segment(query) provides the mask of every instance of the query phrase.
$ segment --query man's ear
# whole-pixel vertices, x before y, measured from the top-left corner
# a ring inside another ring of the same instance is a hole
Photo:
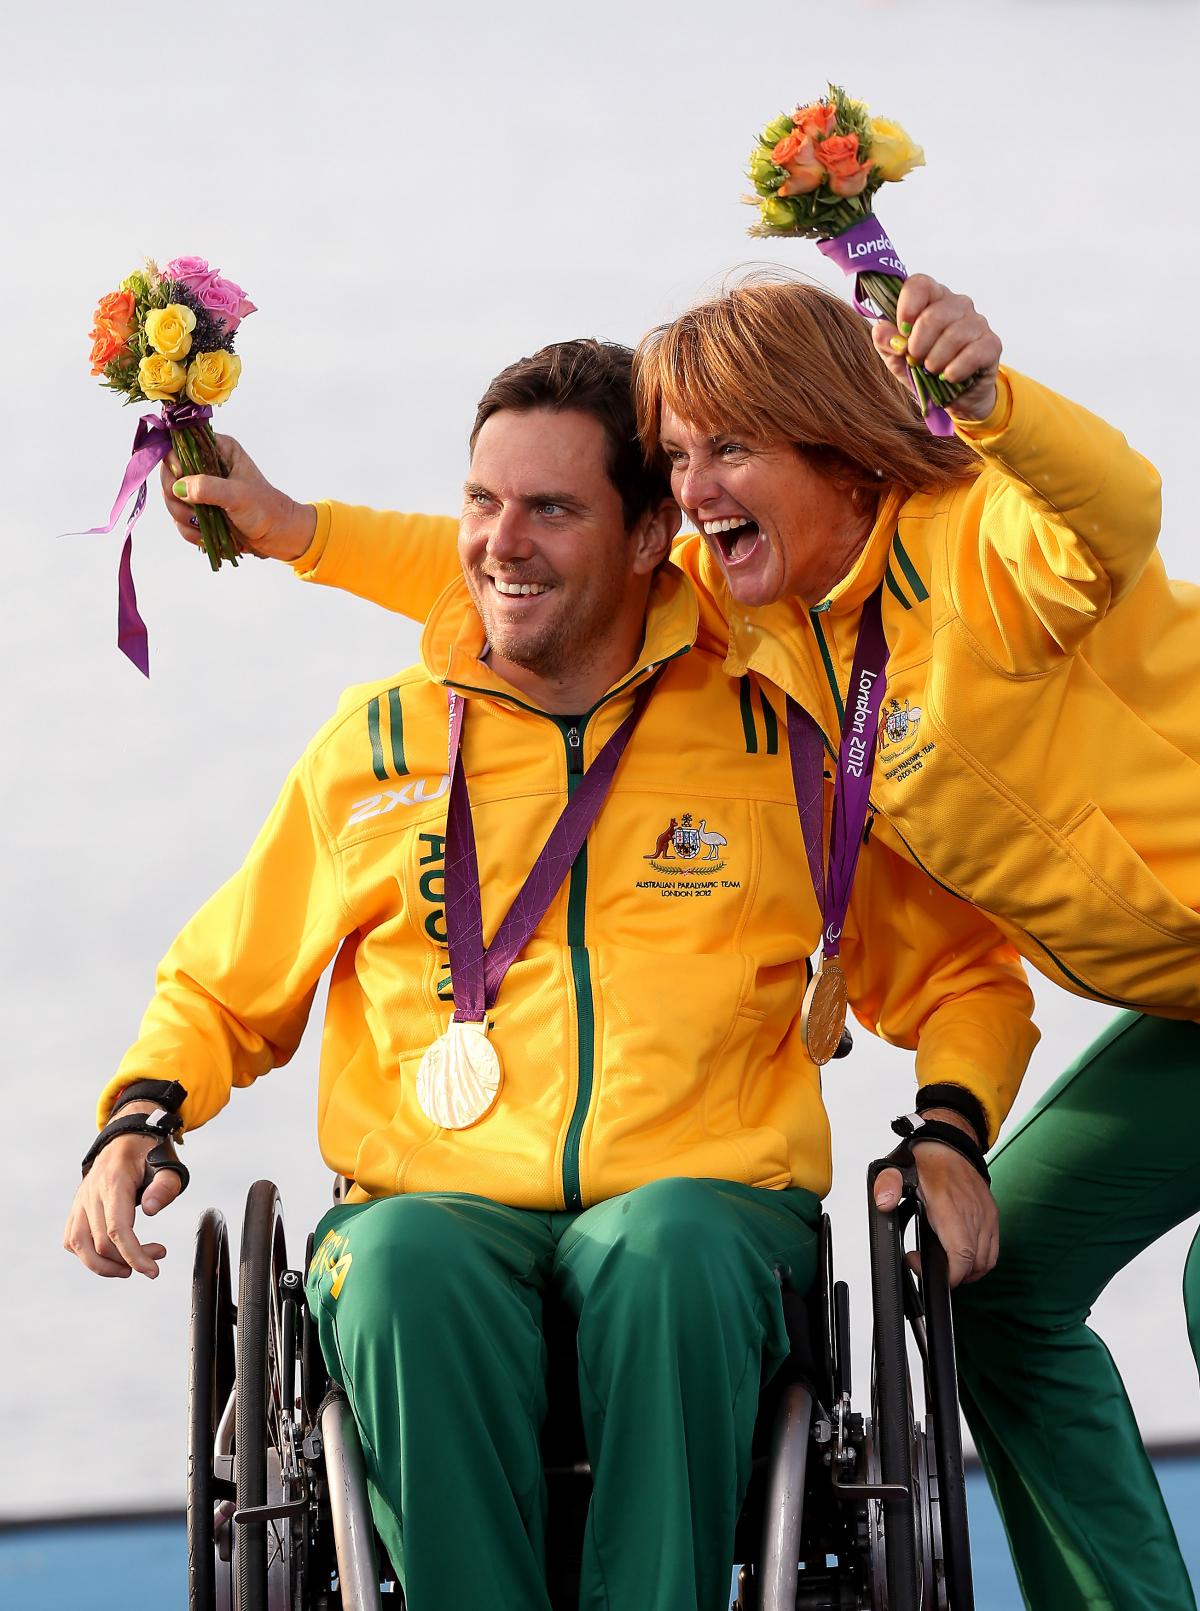
[[[635,527],[632,537],[633,551],[633,569],[636,574],[651,574],[669,554],[672,543],[682,524],[681,512],[674,500],[665,499],[642,516]]]

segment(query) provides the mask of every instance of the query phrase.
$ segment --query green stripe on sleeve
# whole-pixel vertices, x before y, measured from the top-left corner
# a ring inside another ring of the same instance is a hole
[[[371,745],[373,770],[377,780],[386,782],[388,775],[385,766],[380,731],[380,700],[377,696],[370,701],[367,708],[368,728]]]
[[[757,735],[752,706],[751,685],[749,675],[743,675],[740,680],[740,706],[745,738],[746,750],[747,754],[756,754],[758,750]]]
[[[900,565],[908,581],[917,602],[922,602],[928,599],[929,595],[916,569],[906,551],[897,532],[893,541],[893,548]]]
[[[900,588],[893,575],[889,558],[884,580],[889,590],[906,610],[912,609],[912,605]]]
[[[778,718],[760,683],[758,692],[764,723],[766,750],[767,755],[773,755],[778,753]]]
[[[403,736],[403,713],[398,688],[393,688],[388,691],[390,737],[393,763],[397,777],[406,775],[408,771],[405,760]]]

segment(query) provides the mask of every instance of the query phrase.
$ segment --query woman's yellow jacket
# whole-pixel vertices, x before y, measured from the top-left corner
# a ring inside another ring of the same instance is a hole
[[[1005,370],[991,418],[960,433],[981,456],[978,478],[935,494],[885,500],[868,543],[850,575],[814,610],[792,601],[744,612],[730,599],[719,567],[696,534],[681,537],[672,557],[728,624],[725,670],[735,681],[748,675],[789,693],[817,716],[831,744],[836,738],[862,602],[881,583],[890,660],[872,793],[876,837],[995,919],[1023,956],[1049,978],[1082,995],[1167,1016],[1200,1019],[1200,587],[1168,580],[1156,548],[1160,517],[1159,476],[1113,427],[1027,378]],[[318,535],[297,571],[421,619],[454,568],[451,523],[319,505]]]
[[[587,717],[573,723],[524,704],[481,662],[482,628],[460,579],[443,593],[424,629],[421,667],[348,694],[293,771],[243,867],[189,923],[166,956],[139,1036],[101,1098],[101,1122],[119,1088],[138,1077],[177,1078],[187,1087],[186,1127],[209,1120],[239,1086],[287,1060],[298,1043],[321,972],[333,961],[321,1056],[319,1134],[326,1163],[355,1180],[357,1195],[458,1188],[535,1209],[585,1205],[665,1175],[691,1175],[824,1192],[830,1180],[829,1139],[818,1074],[802,1051],[797,1016],[819,925],[792,789],[782,702],[756,675],[730,680],[708,641],[725,632],[715,611],[701,622],[692,584],[668,566],[656,578],[640,663]],[[1009,1107],[1033,1044],[1031,997],[1016,955],[987,922],[873,837],[863,851],[842,952],[857,1015],[886,1039],[915,1048],[918,1080],[962,1083],[979,1097],[994,1132]],[[490,941],[579,774],[630,709],[633,688],[666,664],[582,853],[525,951],[508,972],[490,1019],[505,1078],[496,1108],[472,1129],[446,1133],[424,1117],[415,1100],[416,1066],[451,1014],[444,909],[448,684],[466,695],[463,745],[479,844],[485,941]],[[884,1144],[887,1118],[907,1100],[897,1091],[869,1119]]]

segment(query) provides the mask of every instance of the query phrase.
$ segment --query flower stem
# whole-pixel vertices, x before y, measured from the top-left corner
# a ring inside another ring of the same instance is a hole
[[[183,467],[189,475],[203,474],[224,476],[227,472],[220,457],[212,431],[207,425],[200,429],[185,427],[172,433],[172,441]],[[215,506],[196,504],[194,508],[201,545],[213,572],[219,570],[224,560],[236,566],[239,549],[234,539],[224,512]]]
[[[931,406],[944,407],[974,386],[979,378],[978,374],[970,376],[965,381],[948,382],[919,365],[910,365],[910,372],[917,397],[924,414],[927,398]],[[899,291],[903,282],[896,277],[867,270],[858,276],[860,294],[865,294],[889,321],[896,323]]]

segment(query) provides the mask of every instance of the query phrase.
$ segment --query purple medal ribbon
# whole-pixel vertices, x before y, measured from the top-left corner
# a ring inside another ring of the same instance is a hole
[[[838,955],[866,818],[888,652],[882,626],[880,586],[863,605],[841,735],[828,855],[828,876],[823,865],[823,742],[817,723],[791,697],[787,697],[787,731],[794,788],[811,876],[822,918],[822,954],[826,959]]]
[[[131,494],[137,489],[136,499],[125,526],[125,538],[119,568],[118,599],[118,647],[145,676],[149,676],[148,643],[147,630],[138,609],[131,565],[132,533],[146,505],[148,477],[170,450],[173,431],[206,421],[212,417],[211,407],[189,403],[165,405],[160,415],[148,414],[141,416],[135,434],[130,458],[107,524],[69,535],[97,535],[112,532]]]
[[[854,277],[853,304],[860,315],[874,323],[880,316],[876,309],[862,298],[859,276],[865,272],[876,272],[902,281],[908,278],[907,270],[885,230],[874,215],[868,214],[849,229],[835,236],[817,241],[818,249],[846,274]],[[924,411],[925,423],[931,434],[941,437],[954,435],[953,423],[945,410],[931,404]],[[915,385],[910,374],[910,384]]]
[[[451,779],[447,815],[445,874],[445,910],[455,1021],[481,1022],[494,1004],[506,972],[531,937],[568,874],[606,798],[618,764],[661,673],[661,668],[638,690],[632,710],[602,748],[575,788],[489,947],[484,949],[479,869],[468,788],[460,751],[464,701],[453,689],[449,697],[449,770]]]

